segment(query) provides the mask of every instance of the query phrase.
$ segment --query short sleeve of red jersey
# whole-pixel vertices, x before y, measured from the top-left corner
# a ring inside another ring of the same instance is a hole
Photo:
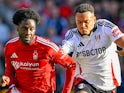
[[[14,83],[14,72],[15,74],[14,69],[11,63],[9,53],[11,49],[12,48],[8,45],[10,44],[7,44],[4,49],[5,63],[5,75],[9,77],[10,79],[10,85]]]

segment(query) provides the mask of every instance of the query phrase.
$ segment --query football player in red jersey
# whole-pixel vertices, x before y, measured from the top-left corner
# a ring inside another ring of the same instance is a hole
[[[58,46],[49,40],[35,35],[37,22],[38,24],[39,22],[39,14],[32,9],[26,8],[25,9],[21,9],[17,10],[13,16],[13,22],[16,26],[18,33],[19,37],[17,37],[8,41],[6,44],[5,49],[5,58],[6,62],[5,73],[3,77],[2,78],[2,82],[1,86],[11,86],[8,92],[9,93],[54,93],[55,89],[56,89],[55,74],[55,64],[59,64],[65,68],[66,70],[66,77],[64,87],[62,93],[70,93],[73,82],[75,70],[75,61],[69,56],[60,49],[59,48]]]

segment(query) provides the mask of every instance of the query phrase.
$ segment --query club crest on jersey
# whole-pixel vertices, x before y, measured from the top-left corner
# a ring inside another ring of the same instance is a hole
[[[38,58],[38,54],[37,50],[34,50],[33,56],[33,60],[37,60]]]
[[[100,40],[100,35],[95,35],[95,39],[96,41]]]

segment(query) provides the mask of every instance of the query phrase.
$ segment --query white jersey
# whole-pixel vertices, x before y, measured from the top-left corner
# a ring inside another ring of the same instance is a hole
[[[68,53],[74,52],[73,53],[72,57],[74,58],[77,63],[76,71],[76,75],[77,79],[79,77],[86,80],[87,81],[95,87],[99,89],[106,90],[111,90],[115,88],[121,84],[121,76],[120,65],[118,55],[115,51],[117,50],[117,45],[113,42],[118,39],[122,36],[124,35],[119,29],[117,26],[107,20],[103,19],[99,19],[96,23],[96,28],[95,30],[91,32],[90,36],[85,35],[81,36],[78,31],[77,28],[71,29],[66,33],[65,38],[63,41],[62,49],[63,49]]]

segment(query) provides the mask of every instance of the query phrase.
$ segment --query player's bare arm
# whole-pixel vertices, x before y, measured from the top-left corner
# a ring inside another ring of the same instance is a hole
[[[124,56],[124,48],[123,50],[124,46],[124,42],[123,44],[124,40],[124,36],[122,37],[115,41],[115,42],[118,46],[122,48],[122,50],[118,50],[116,51],[120,56]]]

